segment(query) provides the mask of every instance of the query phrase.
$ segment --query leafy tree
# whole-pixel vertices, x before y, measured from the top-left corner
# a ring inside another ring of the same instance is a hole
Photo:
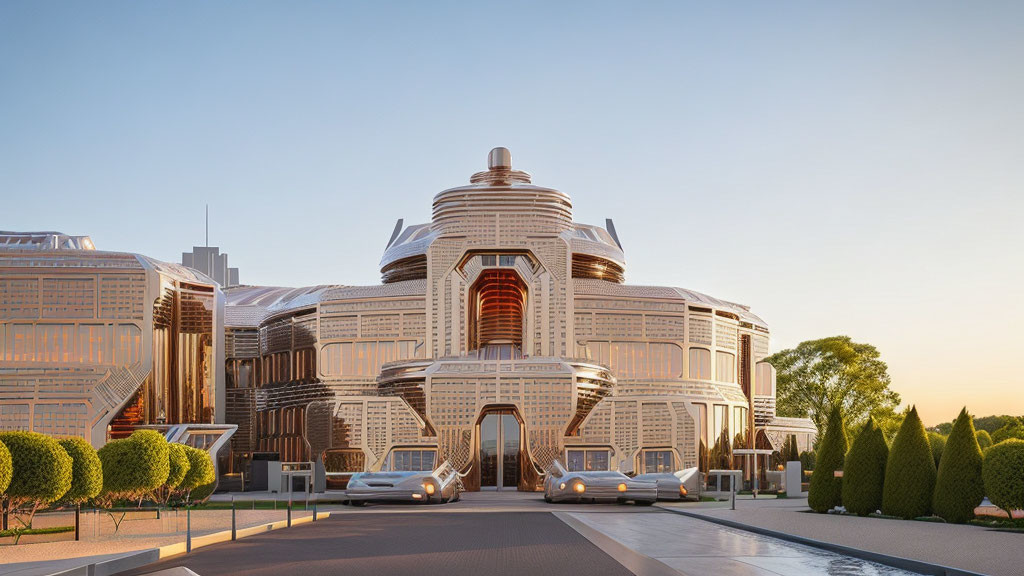
[[[885,514],[910,519],[930,514],[936,475],[934,460],[923,425],[916,410],[913,406],[904,421],[891,447],[887,462],[883,495],[882,512]]]
[[[929,443],[935,464],[936,468],[938,468],[943,451],[947,441],[946,436],[937,432],[929,431],[927,434]]]
[[[975,418],[974,422],[976,430],[984,430],[990,434],[1002,427],[1010,423],[1019,422],[1024,423],[1024,418],[1020,418],[1008,415],[1002,415],[994,416],[988,416]]]
[[[902,410],[897,412],[894,406],[886,406],[873,411],[872,416],[875,419],[877,427],[882,431],[887,443],[891,444],[903,422],[910,410],[909,406]]]
[[[993,504],[1006,511],[1011,519],[1013,509],[1024,509],[1024,440],[1016,439],[1009,439],[994,445],[985,452],[982,475],[986,494]]]
[[[1,441],[0,444],[0,495],[4,494],[5,491],[10,483],[12,475],[12,464],[11,453]]]
[[[854,441],[846,457],[842,482],[842,504],[848,511],[864,517],[881,509],[885,474],[889,450],[882,431],[875,423],[874,418],[870,418]]]
[[[169,454],[168,444],[162,435],[153,430],[137,430],[127,438],[109,442],[98,451],[104,473],[102,497],[108,501],[124,499],[140,500],[165,484],[170,473]]]
[[[991,434],[991,438],[994,444],[998,444],[1008,439],[1014,438],[1024,440],[1024,425],[1019,422],[1009,422]]]
[[[209,453],[204,450],[186,446],[186,452],[190,466],[185,476],[179,485],[179,489],[188,493],[187,499],[191,499],[191,492],[199,488],[212,484],[215,480],[215,476],[213,463]]]
[[[990,434],[985,430],[976,430],[976,438],[979,445],[982,450],[985,450],[993,445],[993,442]]]
[[[95,497],[99,494],[102,488],[103,475],[102,466],[96,450],[84,439],[75,437],[60,440],[59,444],[72,459],[72,479],[70,489],[63,495],[62,500],[73,504],[78,504]]]
[[[890,377],[877,349],[873,345],[853,342],[848,336],[836,336],[801,343],[794,349],[783,350],[765,359],[777,369],[777,408],[780,416],[801,417],[809,416],[818,428],[820,437],[827,417],[833,408],[839,408],[843,420],[854,427],[871,415],[875,415],[877,421],[894,410],[900,402],[899,394],[889,389]]]
[[[826,512],[831,509],[842,504],[842,478],[836,478],[834,472],[843,469],[848,445],[845,427],[839,406],[835,405],[832,409],[824,437],[818,451],[818,460],[810,481],[808,500],[809,506],[817,512]]]
[[[33,432],[16,431],[0,433],[0,443],[4,444],[10,452],[12,464],[12,475],[6,494],[11,506],[17,508],[27,504],[32,504],[27,519],[21,522],[27,528],[31,528],[34,515],[40,506],[53,502],[61,498],[71,488],[72,478],[72,459],[55,439]]]
[[[981,502],[984,497],[984,486],[982,476],[983,457],[977,439],[971,418],[964,407],[957,419],[946,442],[939,464],[933,502],[934,513],[949,522],[964,523],[974,517],[974,510]]]

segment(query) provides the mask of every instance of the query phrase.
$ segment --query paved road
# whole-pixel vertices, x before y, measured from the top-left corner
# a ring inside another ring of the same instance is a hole
[[[306,576],[345,574],[381,575],[452,576],[463,574],[511,575],[534,574],[579,574],[584,569],[589,574],[630,576],[629,571],[549,512],[502,512],[486,514],[448,513],[426,513],[420,514],[379,512],[374,514],[342,514],[323,521],[199,549],[189,555],[169,559],[123,575],[139,575],[177,566],[186,566],[201,576],[233,575],[272,576],[295,574]]]

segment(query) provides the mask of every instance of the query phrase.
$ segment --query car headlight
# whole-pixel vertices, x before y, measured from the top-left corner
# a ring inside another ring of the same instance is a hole
[[[625,483],[622,483],[618,484],[617,488],[619,492],[626,492],[627,490],[627,486]]]
[[[566,487],[566,486],[565,482],[561,482],[563,483],[560,483],[559,488],[560,490],[564,490]]]
[[[573,491],[579,494],[580,494],[584,493],[586,489],[585,485],[581,482],[576,482],[573,486]]]
[[[423,485],[425,491],[427,495],[432,495],[435,493],[436,489],[433,483],[427,482],[426,481]]]

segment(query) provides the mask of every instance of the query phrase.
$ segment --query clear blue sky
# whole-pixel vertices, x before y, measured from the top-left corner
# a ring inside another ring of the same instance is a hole
[[[876,344],[890,364],[895,388],[931,423],[952,419],[963,403],[976,413],[1024,413],[1024,379],[1021,375],[1024,265],[1024,2],[918,2],[665,4],[436,3],[15,2],[0,3],[0,229],[44,229],[91,235],[100,249],[133,251],[172,261],[203,238],[203,205],[211,204],[211,244],[223,247],[247,284],[377,283],[379,258],[396,219],[427,222],[434,193],[466,182],[495,145],[512,149],[514,166],[573,196],[577,221],[596,223],[613,216],[627,252],[629,282],[683,286],[749,304],[773,326],[775,349],[840,332]]]

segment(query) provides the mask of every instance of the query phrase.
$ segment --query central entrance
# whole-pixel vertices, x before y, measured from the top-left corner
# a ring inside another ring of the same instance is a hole
[[[482,490],[518,489],[520,476],[521,448],[521,423],[511,409],[497,409],[486,412],[479,424],[479,439],[480,485]]]

